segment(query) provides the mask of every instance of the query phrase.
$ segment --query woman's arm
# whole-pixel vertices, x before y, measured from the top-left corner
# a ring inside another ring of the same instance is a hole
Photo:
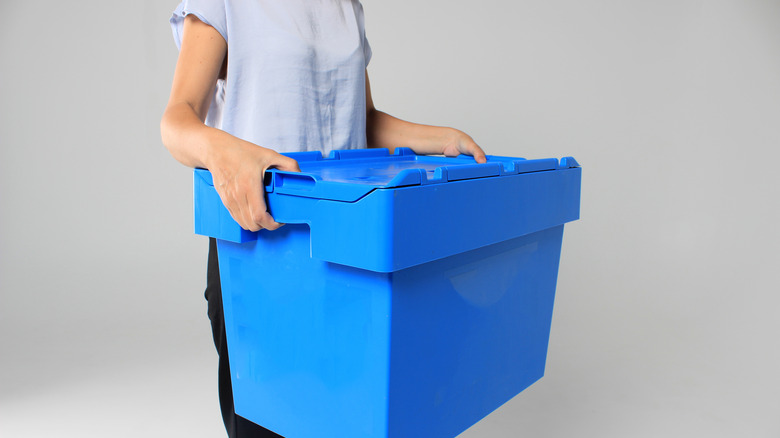
[[[215,188],[232,216],[244,229],[256,231],[262,228],[275,229],[283,225],[274,221],[267,211],[263,190],[263,178],[266,170],[271,167],[289,171],[299,171],[297,162],[274,151],[242,140],[223,131],[206,126],[204,122],[227,52],[227,44],[218,31],[189,14],[185,19],[180,52],[176,67],[170,98],[161,121],[161,139],[175,159],[188,166],[207,168],[212,174]]]
[[[420,154],[442,154],[448,156],[456,156],[460,154],[472,155],[477,163],[486,163],[485,152],[474,142],[472,138],[463,132],[453,128],[441,127],[417,124],[401,120],[376,109],[373,103],[368,75],[366,71],[366,87],[367,137],[368,147],[388,147],[392,153],[395,147],[408,147]]]

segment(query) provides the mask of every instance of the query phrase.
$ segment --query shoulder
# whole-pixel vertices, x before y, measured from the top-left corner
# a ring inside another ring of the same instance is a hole
[[[170,19],[170,22],[173,28],[174,36],[177,40],[177,44],[180,45],[180,40],[185,21],[190,20],[194,18],[216,30],[227,43],[228,39],[228,27],[227,12],[230,8],[229,2],[232,0],[183,0],[174,11]]]

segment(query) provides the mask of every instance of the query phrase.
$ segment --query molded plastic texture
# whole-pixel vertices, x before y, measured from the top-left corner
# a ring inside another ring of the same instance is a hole
[[[546,358],[564,223],[579,218],[581,169],[573,158],[529,160],[491,156],[486,164],[478,165],[469,157],[420,157],[402,148],[390,156],[386,150],[336,151],[327,159],[317,153],[289,154],[298,160],[302,173],[272,171],[266,177],[269,209],[277,220],[289,224],[273,232],[250,233],[240,229],[223,207],[206,170],[195,171],[195,218],[197,232],[218,238],[219,262],[236,413],[288,438],[324,437],[441,438],[456,436],[543,376]]]

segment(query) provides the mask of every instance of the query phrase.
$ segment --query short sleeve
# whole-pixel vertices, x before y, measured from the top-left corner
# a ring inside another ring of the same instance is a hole
[[[365,66],[367,67],[371,59],[372,55],[372,50],[370,45],[366,36],[365,24],[365,20],[363,8],[362,4],[357,0],[358,7],[356,16],[359,30],[362,41],[362,45],[364,54],[365,62]]]
[[[170,23],[172,27],[173,35],[177,48],[181,47],[182,30],[185,16],[192,14],[200,20],[216,29],[228,43],[228,38],[225,0],[183,0],[174,11],[170,19]]]
[[[372,50],[364,32],[363,39],[363,48],[365,59],[365,63],[367,68],[372,56]]]

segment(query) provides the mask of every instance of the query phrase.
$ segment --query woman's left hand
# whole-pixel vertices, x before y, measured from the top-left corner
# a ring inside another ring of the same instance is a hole
[[[442,154],[449,157],[456,156],[460,154],[472,155],[477,163],[485,163],[487,160],[484,152],[469,135],[459,130],[452,128],[447,128],[449,132],[447,134],[444,142],[442,145]]]

